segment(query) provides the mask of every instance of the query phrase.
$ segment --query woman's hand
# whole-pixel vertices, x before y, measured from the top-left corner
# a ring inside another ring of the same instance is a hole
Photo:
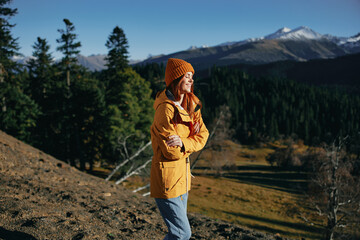
[[[195,122],[195,124],[193,126],[193,130],[194,134],[191,135],[197,135],[195,134],[199,133],[200,129],[200,123],[199,122]]]
[[[200,130],[200,124],[199,122],[195,122],[192,127],[191,129],[190,136],[192,136],[198,134]]]
[[[166,140],[166,144],[170,147],[179,146],[181,148],[183,145],[183,143],[181,139],[178,135],[171,135],[170,137],[169,135],[167,142]]]

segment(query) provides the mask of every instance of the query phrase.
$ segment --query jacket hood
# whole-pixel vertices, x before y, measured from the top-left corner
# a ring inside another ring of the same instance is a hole
[[[175,106],[175,103],[172,101],[175,101],[175,97],[173,95],[170,91],[165,89],[161,92],[159,92],[156,96],[156,98],[153,105],[153,108],[156,110],[160,104],[167,103],[169,103]]]

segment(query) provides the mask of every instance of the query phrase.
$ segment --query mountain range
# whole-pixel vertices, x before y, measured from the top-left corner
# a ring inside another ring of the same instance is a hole
[[[203,46],[199,47],[191,46],[189,49],[165,55],[165,54],[150,57],[142,61],[130,61],[131,65],[139,64],[158,63],[166,63],[168,58],[180,58],[190,62],[196,69],[205,69],[215,65],[219,66],[239,64],[264,64],[273,62],[286,60],[301,61],[307,61],[311,59],[326,59],[360,52],[360,33],[351,37],[338,37],[327,34],[323,35],[305,26],[301,26],[292,30],[285,27],[263,37],[251,38],[240,41],[227,42],[219,44],[215,46]],[[105,55],[94,55],[88,56],[78,55],[78,62],[92,71],[99,71],[106,68]],[[13,60],[25,63],[29,57],[24,58],[18,58]]]
[[[282,28],[275,32],[263,37],[255,38],[251,38],[236,42],[227,42],[211,47],[194,48],[166,55],[160,55],[147,59],[137,64],[160,63],[166,63],[168,58],[180,58],[188,61],[198,69],[205,69],[215,65],[219,66],[239,64],[264,64],[279,61],[289,60],[300,61],[307,61],[311,59],[326,59],[360,52],[360,34],[348,38],[344,37],[338,37],[326,34],[322,35],[307,27],[302,26],[292,30],[286,27]]]

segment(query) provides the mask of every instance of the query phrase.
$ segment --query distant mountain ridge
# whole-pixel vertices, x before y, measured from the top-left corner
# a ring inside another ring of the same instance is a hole
[[[360,34],[348,38],[329,35],[323,35],[305,26],[301,26],[292,30],[285,27],[263,37],[255,38],[251,38],[236,42],[227,42],[212,47],[198,48],[194,48],[166,55],[160,55],[147,59],[137,64],[160,63],[166,63],[167,59],[171,57],[184,59],[188,61],[198,69],[205,69],[214,65],[221,66],[237,64],[264,64],[279,61],[289,60],[298,61],[307,61],[311,59],[326,59],[360,52]]]
[[[312,59],[326,59],[360,52],[360,33],[351,37],[338,37],[327,34],[323,35],[305,26],[301,26],[292,30],[292,29],[285,27],[263,37],[251,38],[240,41],[226,42],[210,47],[204,45],[200,47],[192,46],[185,50],[165,55],[165,54],[150,57],[142,61],[134,61],[130,60],[130,64],[166,63],[167,59],[171,57],[187,60],[197,68],[202,69],[208,68],[214,65],[220,66],[245,63],[248,64],[264,64],[279,61],[289,60],[300,61],[306,61]],[[92,71],[100,71],[106,68],[105,54],[87,56],[79,55],[77,62]],[[30,57],[20,58],[18,57],[13,59],[24,64]]]

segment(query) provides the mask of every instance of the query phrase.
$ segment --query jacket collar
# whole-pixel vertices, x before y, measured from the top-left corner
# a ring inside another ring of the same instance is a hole
[[[173,94],[170,90],[166,89],[165,88],[165,93],[168,99],[172,101],[175,101],[175,98]]]

